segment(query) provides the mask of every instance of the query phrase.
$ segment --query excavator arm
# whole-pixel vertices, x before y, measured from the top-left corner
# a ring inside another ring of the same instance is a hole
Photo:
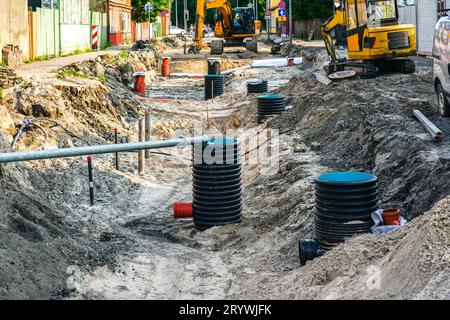
[[[195,51],[198,52],[202,49],[202,45],[203,33],[205,14],[208,9],[218,9],[221,15],[224,33],[226,35],[231,33],[232,23],[232,9],[231,5],[228,0],[197,0],[196,15],[196,22],[195,33],[193,42],[194,42]]]
[[[331,31],[335,29],[336,27],[345,25],[345,11],[343,5],[343,1],[339,2],[335,1],[335,5],[336,9],[334,15],[323,24],[321,30],[321,35],[324,40],[327,51],[332,60],[333,64],[339,61],[338,60],[331,35]]]

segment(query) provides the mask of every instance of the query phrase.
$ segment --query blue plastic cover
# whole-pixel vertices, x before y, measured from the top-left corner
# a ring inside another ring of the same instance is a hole
[[[318,178],[319,181],[328,182],[364,182],[374,180],[377,178],[373,174],[360,172],[335,172],[333,173],[328,173],[320,175]]]
[[[263,95],[256,97],[259,99],[278,99],[286,97],[282,94],[266,94],[268,95]]]
[[[211,138],[208,142],[208,144],[218,144],[233,145],[237,143],[238,141],[238,139],[234,138],[236,139],[219,138]]]

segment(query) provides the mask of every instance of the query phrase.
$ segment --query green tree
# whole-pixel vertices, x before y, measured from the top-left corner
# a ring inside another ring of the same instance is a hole
[[[294,0],[292,5],[293,7],[293,20],[304,20],[318,18],[326,18],[330,17],[333,13],[333,0]]]
[[[169,5],[170,0],[132,0],[133,11],[132,15],[135,22],[141,23],[149,21],[149,15],[144,8],[147,3],[150,2],[153,4],[154,8],[150,15],[151,19],[151,22],[156,22],[157,17],[159,16],[161,11],[169,9],[170,3]]]

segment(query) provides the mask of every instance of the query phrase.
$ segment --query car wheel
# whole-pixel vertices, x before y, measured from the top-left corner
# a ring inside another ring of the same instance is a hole
[[[446,97],[445,98],[445,94],[441,84],[439,82],[436,87],[437,100],[439,109],[439,111],[442,117],[450,117],[450,105]]]

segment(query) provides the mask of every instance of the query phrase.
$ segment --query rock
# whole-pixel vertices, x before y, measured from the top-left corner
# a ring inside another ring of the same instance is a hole
[[[346,127],[345,121],[341,120],[337,122],[335,127],[335,131],[338,132],[343,131],[347,128]]]
[[[5,89],[10,88],[22,82],[22,78],[18,77],[14,71],[12,69],[0,67],[0,87],[1,89]]]
[[[312,142],[310,146],[311,150],[315,151],[319,151],[322,147],[322,145],[320,143],[316,142]]]
[[[1,118],[0,125],[0,131],[8,133],[10,136],[14,134],[15,130],[15,125],[10,113],[10,112],[5,105],[0,104],[0,120]]]
[[[12,44],[8,44],[2,48],[2,61],[6,63],[10,68],[15,69],[22,67],[24,64],[24,59],[22,51],[20,50],[18,46]]]
[[[105,67],[100,63],[99,62],[95,62],[93,66],[93,72],[96,76],[100,76],[102,77],[104,76],[106,71],[105,72]]]
[[[305,145],[303,144],[298,145],[294,146],[294,152],[297,153],[303,153],[307,151],[307,149]]]

